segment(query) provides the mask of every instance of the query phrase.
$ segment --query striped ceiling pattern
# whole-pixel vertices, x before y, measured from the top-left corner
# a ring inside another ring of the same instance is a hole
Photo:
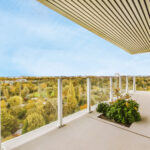
[[[50,8],[71,20],[99,36],[112,43],[123,49],[131,54],[150,52],[150,0],[37,0],[45,5]]]

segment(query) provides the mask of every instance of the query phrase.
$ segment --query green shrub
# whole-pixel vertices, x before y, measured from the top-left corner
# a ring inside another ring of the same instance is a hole
[[[102,113],[105,115],[107,112],[109,108],[109,104],[105,103],[102,103],[98,104],[97,108],[97,112]]]
[[[22,97],[18,96],[14,96],[10,98],[7,100],[7,101],[10,107],[14,107],[19,105],[23,103],[23,101]]]
[[[2,111],[1,114],[1,127],[2,135],[4,138],[16,132],[19,128],[19,124],[17,118],[16,118],[7,111],[5,110],[6,111]]]
[[[31,131],[44,125],[45,125],[45,121],[42,115],[36,112],[32,112],[34,113],[29,114],[24,121],[22,131],[22,133],[25,133]]]
[[[18,119],[23,119],[25,117],[27,110],[25,108],[21,108],[19,112],[18,113]]]
[[[97,108],[97,111],[103,113],[103,115],[107,117],[109,119],[113,120],[118,123],[123,123],[121,124],[129,125],[133,123],[133,122],[140,121],[141,119],[140,113],[138,112],[139,106],[139,105],[136,101],[132,100],[130,100],[118,99],[118,100],[113,103],[112,103],[109,105],[105,103],[100,103]]]
[[[43,117],[45,120],[46,124],[47,124],[57,119],[57,115],[56,110],[52,104],[51,102],[47,101],[45,105],[43,107],[41,111],[43,112],[41,113]]]

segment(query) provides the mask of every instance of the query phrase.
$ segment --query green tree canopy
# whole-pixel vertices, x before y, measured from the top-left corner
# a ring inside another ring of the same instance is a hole
[[[29,114],[24,121],[23,125],[23,129],[22,133],[25,133],[40,127],[44,125],[45,125],[45,121],[42,115],[36,112],[32,112],[34,113]]]
[[[6,137],[16,132],[19,127],[18,120],[12,115],[7,111],[5,110],[3,110],[1,114],[1,124],[2,136],[5,137]]]
[[[18,96],[14,96],[10,98],[9,97],[8,101],[7,101],[11,108],[12,107],[17,106],[23,103],[23,101],[22,97]]]

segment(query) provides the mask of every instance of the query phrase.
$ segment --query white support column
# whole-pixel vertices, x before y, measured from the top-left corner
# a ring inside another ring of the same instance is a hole
[[[119,77],[119,87],[121,93],[122,91],[122,80],[120,75]]]
[[[62,79],[58,79],[58,103],[57,101],[58,107],[58,127],[62,127],[63,124],[62,119],[63,118],[62,115]]]
[[[126,93],[128,93],[128,76],[126,76]]]
[[[91,110],[91,82],[90,78],[87,78],[87,110],[90,114]]]
[[[133,92],[136,92],[136,77],[134,75],[133,80]]]
[[[113,95],[112,82],[112,77],[110,77],[110,101],[111,103],[113,99]]]

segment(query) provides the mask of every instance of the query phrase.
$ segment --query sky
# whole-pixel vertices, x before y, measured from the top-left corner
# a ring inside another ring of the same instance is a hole
[[[131,55],[114,45],[99,37],[87,30],[73,22],[46,7],[35,0],[0,0],[0,76],[8,77],[21,76],[61,76],[94,75],[113,75],[116,73],[120,73],[120,75],[150,75],[150,53]]]

